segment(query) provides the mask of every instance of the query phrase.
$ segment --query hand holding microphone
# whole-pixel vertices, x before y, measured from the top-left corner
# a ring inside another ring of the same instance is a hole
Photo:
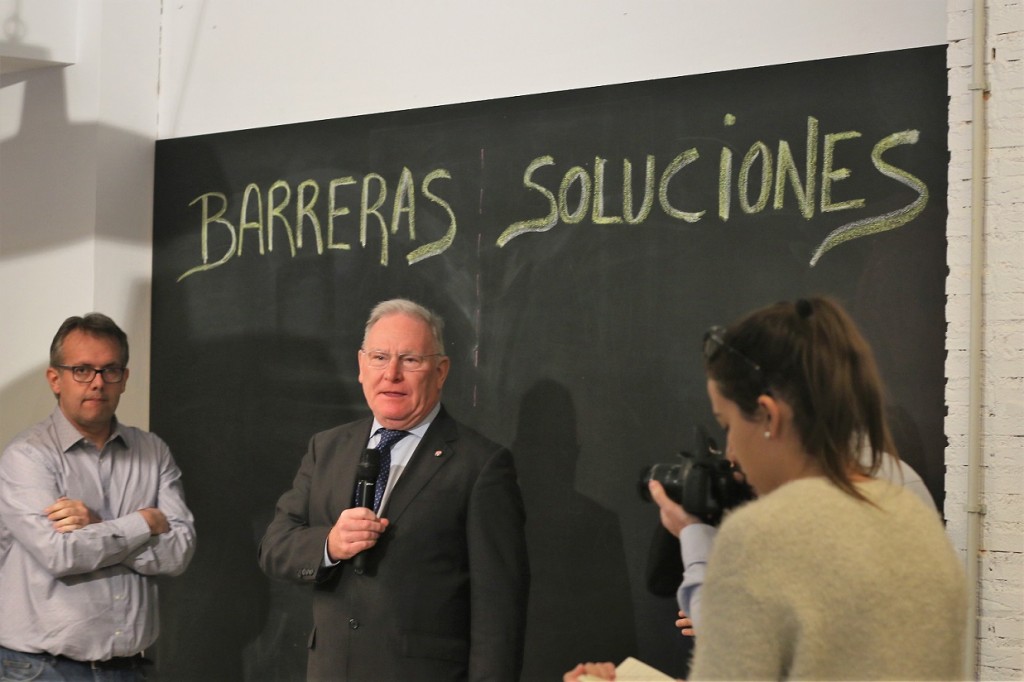
[[[373,510],[376,481],[381,468],[380,453],[371,449],[363,452],[356,469],[355,495],[352,507],[343,511],[331,529],[327,542],[328,555],[332,561],[344,561],[352,558],[353,569],[359,573],[366,569],[366,551],[375,545],[388,524],[387,519],[378,517]]]
[[[378,518],[372,509],[376,482],[380,467],[380,453],[374,449],[367,449],[363,453],[357,466],[354,506],[342,512],[329,534],[327,548],[329,557],[334,561],[353,559],[353,567],[359,574],[365,570],[365,551],[375,545],[379,537],[388,525],[388,520]]]

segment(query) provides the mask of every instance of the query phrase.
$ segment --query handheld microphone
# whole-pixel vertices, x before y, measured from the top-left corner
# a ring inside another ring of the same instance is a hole
[[[375,449],[365,449],[357,466],[356,477],[357,485],[354,506],[359,507],[373,508],[375,485],[380,469],[380,452]]]
[[[373,508],[376,482],[380,469],[380,452],[376,449],[365,449],[357,466],[356,478],[357,482],[354,504],[357,507]],[[366,555],[367,549],[353,557],[353,569],[358,574],[363,574],[365,570]]]

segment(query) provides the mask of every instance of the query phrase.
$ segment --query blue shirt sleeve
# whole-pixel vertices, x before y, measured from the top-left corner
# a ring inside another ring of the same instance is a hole
[[[677,600],[680,608],[692,621],[695,632],[699,630],[701,590],[705,577],[707,561],[718,529],[706,524],[691,524],[683,528],[680,534],[680,545],[682,562],[684,570],[683,580],[677,592]]]

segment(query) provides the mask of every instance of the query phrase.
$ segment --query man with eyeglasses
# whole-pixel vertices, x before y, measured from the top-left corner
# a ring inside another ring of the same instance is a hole
[[[143,651],[156,641],[159,627],[156,576],[181,574],[191,560],[195,545],[194,518],[184,502],[181,475],[167,445],[155,435],[120,423],[114,414],[129,377],[127,336],[110,318],[97,312],[65,319],[52,341],[46,377],[58,403],[50,416],[17,436],[0,456],[0,679],[65,680],[143,680],[148,666]]]
[[[521,670],[529,576],[524,529],[524,511],[511,452],[453,419],[439,401],[451,363],[444,350],[441,317],[410,300],[395,299],[379,303],[368,317],[361,349],[357,352],[358,375],[371,416],[313,435],[291,488],[278,501],[276,513],[261,542],[258,561],[268,575],[313,586],[313,628],[308,641],[307,679],[386,682],[416,680],[470,680],[517,681]],[[361,492],[361,457],[370,449],[380,455],[379,477],[373,480],[374,496]]]

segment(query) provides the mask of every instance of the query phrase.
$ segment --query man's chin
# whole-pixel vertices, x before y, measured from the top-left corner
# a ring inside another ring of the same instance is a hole
[[[382,418],[377,416],[377,420],[385,427],[391,429],[404,429],[410,422],[409,418],[405,417],[401,418],[394,418],[385,416]]]
[[[110,422],[113,416],[114,412],[107,403],[95,406],[91,409],[87,407],[81,411],[81,416],[82,420],[94,425],[104,425]]]
[[[398,399],[382,399],[377,401],[372,410],[379,421],[402,421],[410,418],[412,411],[409,406],[404,400]]]
[[[391,429],[405,429],[416,424],[419,420],[415,415],[408,412],[384,412],[380,413],[375,413],[375,418],[385,427]]]

